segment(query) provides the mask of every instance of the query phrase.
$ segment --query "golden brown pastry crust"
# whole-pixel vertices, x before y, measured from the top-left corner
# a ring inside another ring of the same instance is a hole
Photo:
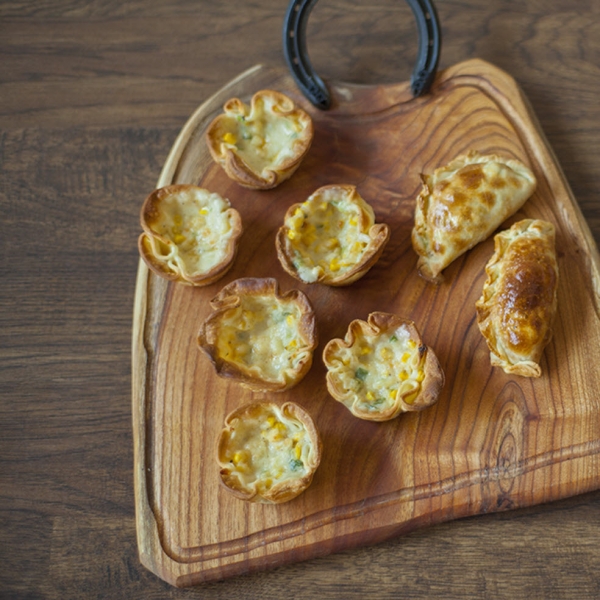
[[[442,281],[441,272],[458,257],[488,237],[510,216],[522,206],[535,190],[536,180],[531,170],[519,161],[508,159],[495,155],[482,155],[474,151],[455,159],[447,165],[434,171],[433,175],[422,175],[423,186],[416,203],[415,222],[412,234],[412,245],[419,258],[417,265],[419,272],[425,279],[436,282]]]
[[[271,189],[290,177],[299,166],[309,149],[313,138],[313,126],[311,117],[288,97],[279,92],[271,90],[262,90],[253,95],[249,106],[237,98],[232,98],[224,104],[224,112],[213,120],[207,129],[206,138],[209,150],[214,160],[222,166],[228,176],[242,186],[253,189]]]
[[[198,338],[198,344],[210,359],[218,376],[236,381],[248,388],[257,391],[281,392],[294,386],[305,376],[311,367],[313,354],[318,342],[315,313],[308,299],[301,291],[293,290],[280,296],[277,280],[271,278],[241,278],[226,285],[211,302],[212,312],[202,325]]]
[[[327,185],[316,190],[305,202],[292,205],[286,213],[283,226],[279,229],[276,238],[277,255],[282,266],[293,277],[305,283],[319,283],[335,286],[349,285],[363,276],[378,260],[389,238],[389,227],[385,224],[375,224],[375,216],[372,208],[360,195],[354,185]]]
[[[217,194],[196,186],[175,184],[154,190],[145,200],[142,206],[140,220],[143,231],[138,240],[139,253],[149,268],[158,275],[169,280],[200,287],[213,283],[225,275],[232,265],[238,250],[239,239],[242,233],[242,222],[239,213],[231,207],[228,200]],[[207,214],[208,218],[197,214],[201,211]],[[218,227],[218,231],[211,230],[211,227]]]
[[[293,499],[308,488],[320,463],[322,452],[322,445],[318,431],[310,415],[296,403],[288,402],[280,406],[267,401],[249,404],[236,409],[226,417],[224,427],[218,440],[217,459],[221,468],[220,472],[221,482],[227,490],[242,500],[265,503],[282,503]],[[238,464],[237,453],[242,454],[242,464]]]
[[[366,420],[383,421],[392,419],[404,412],[422,410],[436,403],[445,380],[444,373],[434,352],[424,344],[414,322],[389,313],[376,312],[369,314],[367,322],[356,319],[350,323],[344,340],[331,339],[323,350],[323,360],[328,371],[326,376],[328,390],[335,399],[345,405],[355,416]]]
[[[517,222],[509,229],[495,235],[495,252],[486,267],[487,278],[481,298],[476,302],[478,324],[490,350],[491,365],[502,367],[506,373],[538,378],[541,374],[539,362],[545,347],[552,337],[552,328],[557,305],[558,268],[555,250],[555,228],[550,222],[528,219]]]

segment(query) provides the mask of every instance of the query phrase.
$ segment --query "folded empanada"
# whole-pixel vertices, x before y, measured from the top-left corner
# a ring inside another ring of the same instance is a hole
[[[495,235],[495,252],[486,267],[487,279],[484,285],[482,296],[476,304],[479,327],[489,347],[492,366],[501,366],[506,373],[538,378],[541,374],[539,363],[543,350],[552,337],[552,327],[557,305],[558,268],[555,251],[555,227],[547,221],[526,219],[516,223],[509,229]]]
[[[531,170],[517,160],[506,159],[495,155],[482,155],[474,151],[457,158],[444,167],[435,170],[433,175],[422,175],[423,186],[416,203],[415,222],[412,234],[413,249],[420,256],[417,265],[420,275],[431,281],[441,281],[440,272],[462,254],[490,236],[501,223],[518,210],[532,194],[536,186],[536,180]]]

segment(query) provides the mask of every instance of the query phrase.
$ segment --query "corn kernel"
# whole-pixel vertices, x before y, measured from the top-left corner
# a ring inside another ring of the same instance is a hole
[[[360,353],[362,355],[366,355],[371,353],[372,351],[371,347],[367,346],[362,346]]]
[[[402,355],[401,360],[404,364],[405,363],[409,361],[411,354],[408,352],[406,352]]]
[[[336,249],[339,245],[339,240],[336,238],[331,237],[326,243],[326,247],[331,250]]]
[[[409,339],[408,342],[408,346],[412,349],[416,348],[417,345],[415,341],[411,339]]]
[[[291,240],[293,240],[297,237],[297,233],[294,230],[290,229],[289,229],[287,233],[287,237]]]
[[[199,210],[200,215],[207,215],[209,211],[208,210],[207,208],[203,208]]]
[[[294,338],[287,346],[286,348],[289,350],[290,350],[297,347],[297,342]]]
[[[392,358],[393,354],[391,350],[387,347],[383,347],[380,351],[380,356],[385,360]]]
[[[350,218],[349,223],[350,225],[355,226],[357,225],[358,221],[356,217],[354,216]]]
[[[404,402],[407,404],[412,404],[416,398],[418,394],[418,391],[416,391],[404,398]]]
[[[291,326],[294,324],[294,319],[292,315],[288,315],[286,318],[286,323]]]
[[[394,400],[396,399],[398,390],[396,389],[392,389],[389,394],[390,398]]]
[[[300,445],[296,445],[295,448],[295,457],[296,459],[300,459],[302,453],[302,449]]]
[[[408,380],[409,376],[407,372],[404,370],[400,372],[399,377],[402,381],[404,381]]]
[[[236,451],[232,459],[233,463],[237,466],[243,459],[244,457],[243,452],[239,451]]]
[[[330,261],[329,268],[332,272],[336,272],[340,270],[340,265],[338,260],[337,259],[333,259]]]
[[[180,244],[186,240],[186,238],[184,235],[180,234],[176,234],[173,236],[173,240],[175,244]]]
[[[229,132],[228,132],[223,135],[223,141],[228,144],[235,144],[236,142],[236,137],[233,133]]]
[[[304,214],[301,208],[297,208],[295,211],[293,216],[296,217],[304,217]]]
[[[274,427],[277,421],[275,417],[271,415],[267,419],[267,421],[270,427]]]
[[[374,394],[370,391],[369,390],[366,394],[366,399],[369,401],[373,401],[375,398]]]

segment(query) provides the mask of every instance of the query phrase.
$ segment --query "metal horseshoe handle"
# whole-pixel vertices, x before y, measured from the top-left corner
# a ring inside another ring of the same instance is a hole
[[[310,12],[319,0],[291,0],[286,12],[283,31],[283,45],[285,58],[292,75],[300,89],[313,105],[326,111],[331,105],[331,95],[321,78],[316,74],[309,60],[306,45],[306,26]],[[417,22],[419,40],[418,57],[411,78],[411,90],[415,98],[427,93],[435,77],[441,48],[441,31],[438,17],[432,0],[407,0]]]

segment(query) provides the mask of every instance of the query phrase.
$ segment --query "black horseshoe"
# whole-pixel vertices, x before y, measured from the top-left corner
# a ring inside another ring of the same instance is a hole
[[[331,102],[331,95],[321,78],[316,74],[309,60],[306,45],[306,26],[310,12],[318,0],[291,0],[285,15],[283,31],[283,45],[285,59],[293,77],[300,89],[313,105],[324,110],[329,109]],[[419,40],[418,57],[411,78],[411,90],[414,98],[427,93],[435,77],[441,49],[441,31],[438,17],[432,0],[406,0],[413,12],[417,23]]]

